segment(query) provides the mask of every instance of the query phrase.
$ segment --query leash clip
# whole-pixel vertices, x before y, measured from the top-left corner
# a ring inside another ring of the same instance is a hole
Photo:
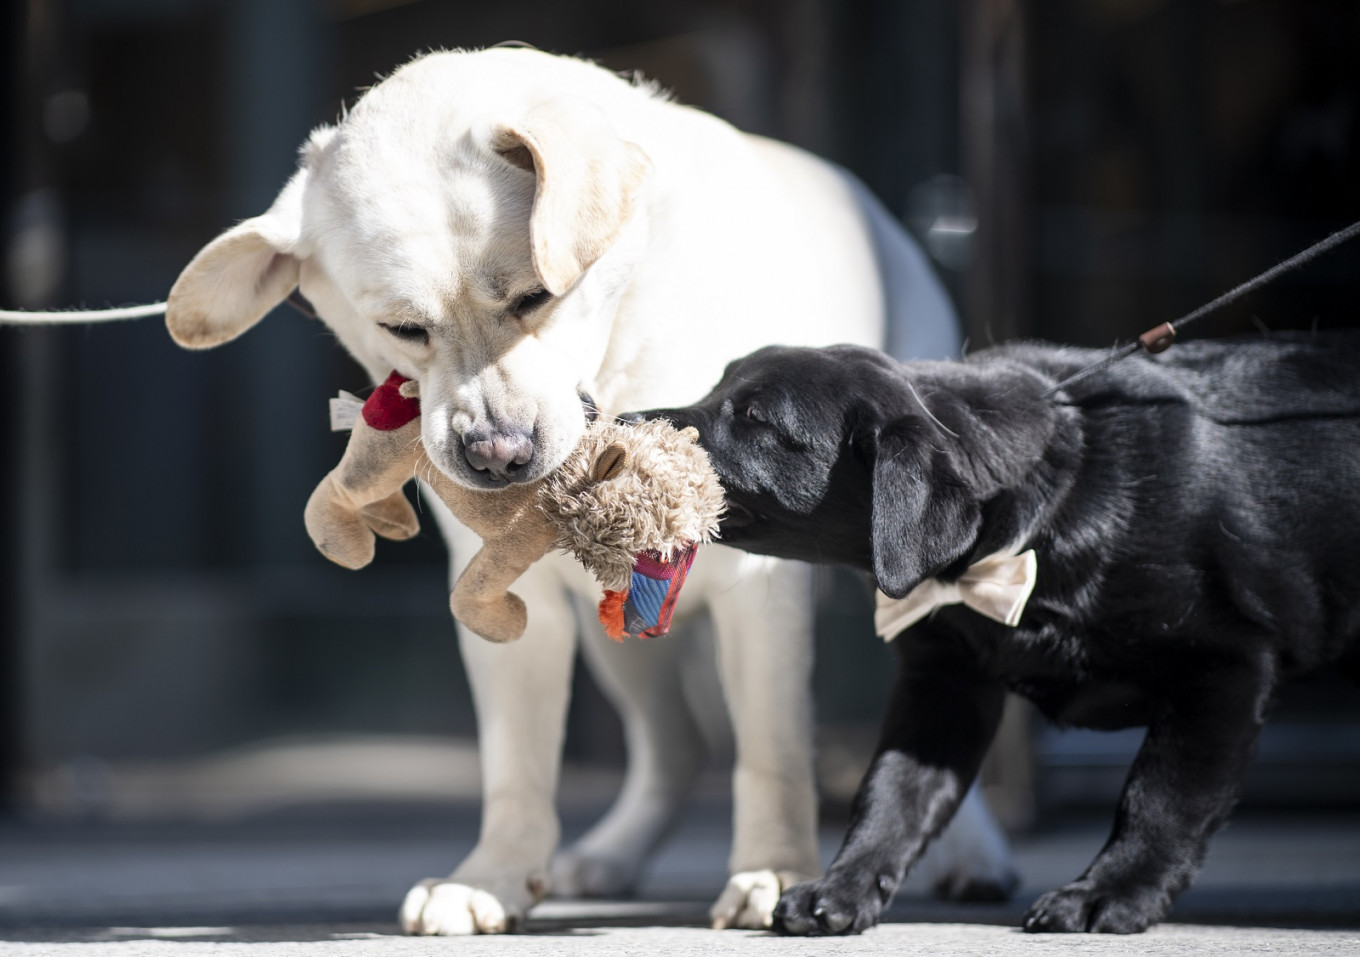
[[[1165,322],[1141,334],[1138,338],[1145,351],[1150,354],[1158,354],[1169,348],[1173,343],[1176,337],[1176,328],[1169,322]]]

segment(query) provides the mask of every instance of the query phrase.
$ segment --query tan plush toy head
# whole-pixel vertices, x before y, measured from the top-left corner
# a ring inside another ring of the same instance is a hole
[[[396,539],[411,537],[419,524],[400,488],[418,473],[458,518],[483,539],[483,547],[465,567],[449,599],[455,617],[482,636],[499,643],[520,638],[527,624],[527,608],[508,588],[552,547],[573,553],[608,589],[600,618],[610,636],[664,634],[669,626],[670,612],[698,543],[711,539],[724,504],[722,491],[692,428],[682,432],[661,421],[631,426],[601,420],[588,428],[582,442],[561,468],[538,482],[492,492],[468,490],[452,482],[430,464],[420,440],[419,400],[413,383],[394,374],[361,406],[343,460],[316,488],[304,513],[308,532],[321,552],[346,568],[360,568],[372,561],[374,533]]]
[[[709,541],[716,532],[724,504],[723,491],[693,428],[677,430],[667,421],[656,420],[630,425],[601,420],[592,425],[567,461],[545,479],[538,504],[557,533],[555,547],[573,554],[606,589],[621,591],[628,588],[638,553],[655,552],[668,559],[687,544]]]

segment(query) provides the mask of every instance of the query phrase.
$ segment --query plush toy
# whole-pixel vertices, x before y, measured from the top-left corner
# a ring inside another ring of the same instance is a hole
[[[452,589],[450,604],[454,617],[490,641],[505,642],[520,638],[528,621],[525,603],[508,588],[551,548],[571,552],[606,589],[599,616],[610,637],[663,635],[669,628],[672,609],[699,543],[711,539],[723,507],[723,493],[692,428],[679,431],[662,420],[629,425],[601,419],[592,424],[565,463],[543,479],[494,491],[474,491],[455,484],[430,463],[422,442],[417,384],[395,373],[363,403],[341,462],[316,488],[305,508],[306,528],[319,550],[336,563],[355,570],[373,559],[375,534],[398,541],[415,535],[420,522],[401,488],[418,475],[484,543]]]

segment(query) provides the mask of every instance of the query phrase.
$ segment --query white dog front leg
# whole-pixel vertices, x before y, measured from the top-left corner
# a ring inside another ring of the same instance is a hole
[[[622,790],[607,814],[573,845],[559,853],[552,866],[553,892],[560,896],[588,897],[615,896],[631,893],[648,858],[679,817],[707,755],[702,735],[693,717],[682,687],[683,656],[688,654],[683,634],[643,641],[632,639],[619,643],[608,641],[595,621],[583,626],[582,650],[602,691],[619,711],[627,741],[627,773]],[[680,601],[683,609],[688,593]]]
[[[768,927],[781,889],[820,874],[816,824],[817,807],[812,756],[810,673],[812,665],[812,572],[806,565],[726,553],[735,558],[731,586],[713,595],[711,605],[716,627],[720,670],[732,720],[736,747],[736,766],[733,785],[734,835],[730,867],[732,878],[710,913],[715,927]],[[718,548],[706,560],[717,559]]]
[[[529,607],[529,621],[524,637],[510,644],[494,644],[460,627],[460,645],[476,708],[483,781],[482,829],[477,846],[448,879],[422,880],[409,892],[400,912],[402,930],[411,934],[444,935],[510,932],[547,890],[548,864],[560,836],[555,800],[574,652],[574,623],[566,593],[549,570],[540,565],[530,569],[513,587]],[[458,555],[472,555],[480,544],[477,537],[450,520],[441,522]],[[427,498],[427,507],[438,507]]]

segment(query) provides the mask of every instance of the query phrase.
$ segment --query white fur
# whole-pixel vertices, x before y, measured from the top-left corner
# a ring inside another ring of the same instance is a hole
[[[533,434],[532,477],[558,465],[584,427],[576,390],[585,388],[608,412],[691,403],[717,380],[726,362],[764,344],[879,343],[886,314],[911,306],[909,340],[918,354],[943,355],[957,347],[952,311],[921,257],[861,188],[838,170],[790,147],[742,134],[709,115],[673,104],[588,63],[519,48],[434,54],[412,62],[369,91],[337,127],[318,130],[304,149],[302,167],[268,212],[223,234],[191,261],[170,295],[167,324],[177,341],[191,347],[215,346],[244,332],[296,284],[376,382],[395,369],[420,382],[425,443],[433,461],[457,482],[484,484],[461,455],[461,436],[469,428],[519,428]],[[460,638],[479,721],[485,799],[480,843],[448,880],[418,883],[401,910],[409,933],[499,932],[511,927],[544,892],[559,832],[554,803],[575,638],[571,591],[596,598],[595,587],[574,563],[560,556],[537,564],[515,586],[530,608],[528,631],[518,643],[497,647],[463,631]],[[818,873],[810,736],[811,615],[807,569],[709,546],[695,563],[679,613],[707,602],[716,621],[721,674],[736,733],[732,872]],[[677,660],[688,650],[675,640],[612,646],[590,635],[585,655],[624,717],[630,764],[621,797],[604,820],[553,866],[553,879],[571,891],[610,894],[625,890],[673,822],[704,759],[700,733],[681,692]],[[775,897],[767,882],[741,877],[722,895],[722,923],[764,927]],[[454,578],[479,542],[430,499],[453,550]],[[508,314],[507,304],[542,286],[559,296],[523,321]],[[406,322],[428,329],[428,345],[404,343],[379,325]],[[895,275],[885,304],[877,256]]]

